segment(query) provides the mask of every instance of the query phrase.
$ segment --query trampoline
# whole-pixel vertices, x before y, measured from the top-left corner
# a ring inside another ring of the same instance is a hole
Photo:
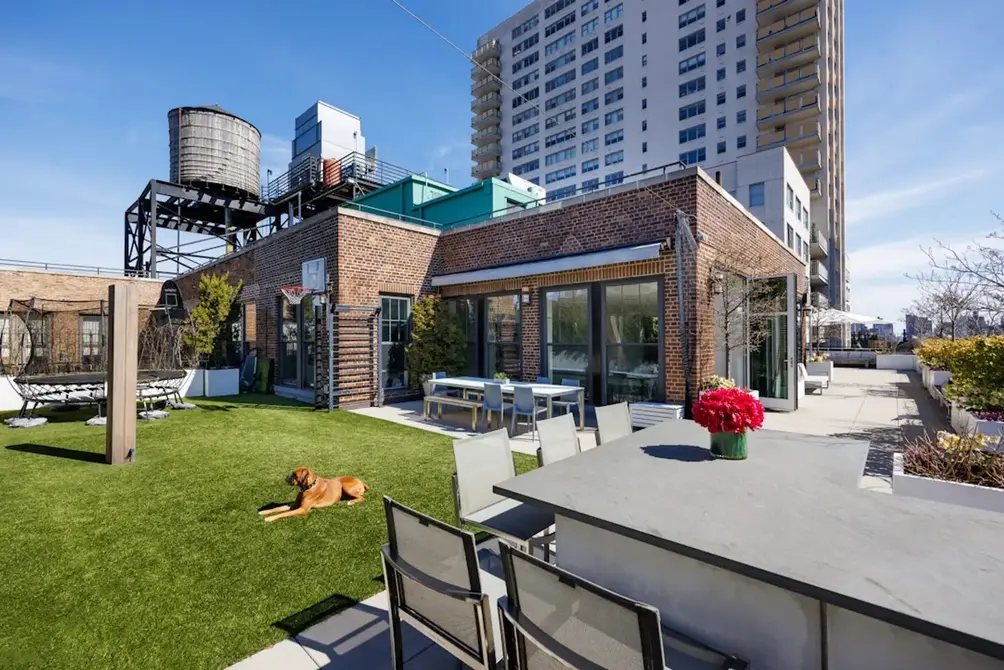
[[[39,406],[96,406],[99,419],[107,399],[107,349],[108,307],[106,301],[72,301],[33,298],[25,300],[11,300],[7,312],[0,316],[0,373],[9,376],[11,384],[23,402],[18,419],[32,420]],[[139,372],[137,376],[137,399],[148,413],[160,401],[182,406],[181,389],[186,377],[185,364],[191,358],[181,336],[184,313],[178,306],[157,305],[139,307]]]

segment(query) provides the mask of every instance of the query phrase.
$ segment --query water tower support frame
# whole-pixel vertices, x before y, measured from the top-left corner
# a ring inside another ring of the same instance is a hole
[[[218,187],[212,189],[181,185],[158,180],[151,180],[140,195],[126,210],[124,216],[124,269],[127,276],[166,277],[175,273],[158,265],[164,261],[190,269],[223,254],[213,256],[160,246],[157,242],[157,228],[198,234],[217,239],[231,251],[258,239],[258,225],[269,213],[264,204],[246,194],[221,191]]]

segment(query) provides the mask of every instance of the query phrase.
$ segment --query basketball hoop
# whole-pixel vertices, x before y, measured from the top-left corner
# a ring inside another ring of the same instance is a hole
[[[298,305],[306,296],[311,294],[311,290],[309,288],[302,286],[288,286],[284,287],[281,287],[280,290],[291,305]]]

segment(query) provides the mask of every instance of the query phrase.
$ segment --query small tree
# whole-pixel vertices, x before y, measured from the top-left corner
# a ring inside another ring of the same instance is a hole
[[[756,351],[768,335],[770,314],[779,310],[775,285],[771,280],[750,277],[751,273],[768,267],[767,260],[754,250],[740,249],[730,249],[719,254],[712,266],[710,275],[711,297],[715,302],[715,325],[716,339],[724,354],[725,376],[730,376],[732,359],[744,351]]]
[[[947,337],[954,340],[960,333],[960,328],[967,323],[978,303],[980,295],[980,285],[973,282],[970,276],[960,270],[952,269],[940,269],[934,268],[930,272],[912,276],[916,280],[922,297],[914,306],[936,315],[939,319],[935,323],[935,329],[941,337]]]
[[[203,358],[210,356],[214,351],[242,287],[242,282],[238,281],[234,286],[229,283],[229,272],[221,275],[202,274],[199,284],[199,303],[190,313],[191,328],[184,333],[186,343],[194,349]]]
[[[448,374],[458,374],[467,367],[467,344],[462,322],[459,317],[451,313],[438,295],[430,295],[418,298],[411,312],[412,325],[411,340],[405,351],[406,364],[410,374],[410,383],[413,388],[419,388],[423,380],[434,372],[444,371]]]

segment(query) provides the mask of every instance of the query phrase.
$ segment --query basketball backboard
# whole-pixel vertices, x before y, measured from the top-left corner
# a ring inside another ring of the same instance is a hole
[[[326,270],[326,261],[323,257],[306,261],[302,265],[302,275],[301,282],[303,286],[309,289],[314,293],[322,293],[326,292],[327,277]]]

